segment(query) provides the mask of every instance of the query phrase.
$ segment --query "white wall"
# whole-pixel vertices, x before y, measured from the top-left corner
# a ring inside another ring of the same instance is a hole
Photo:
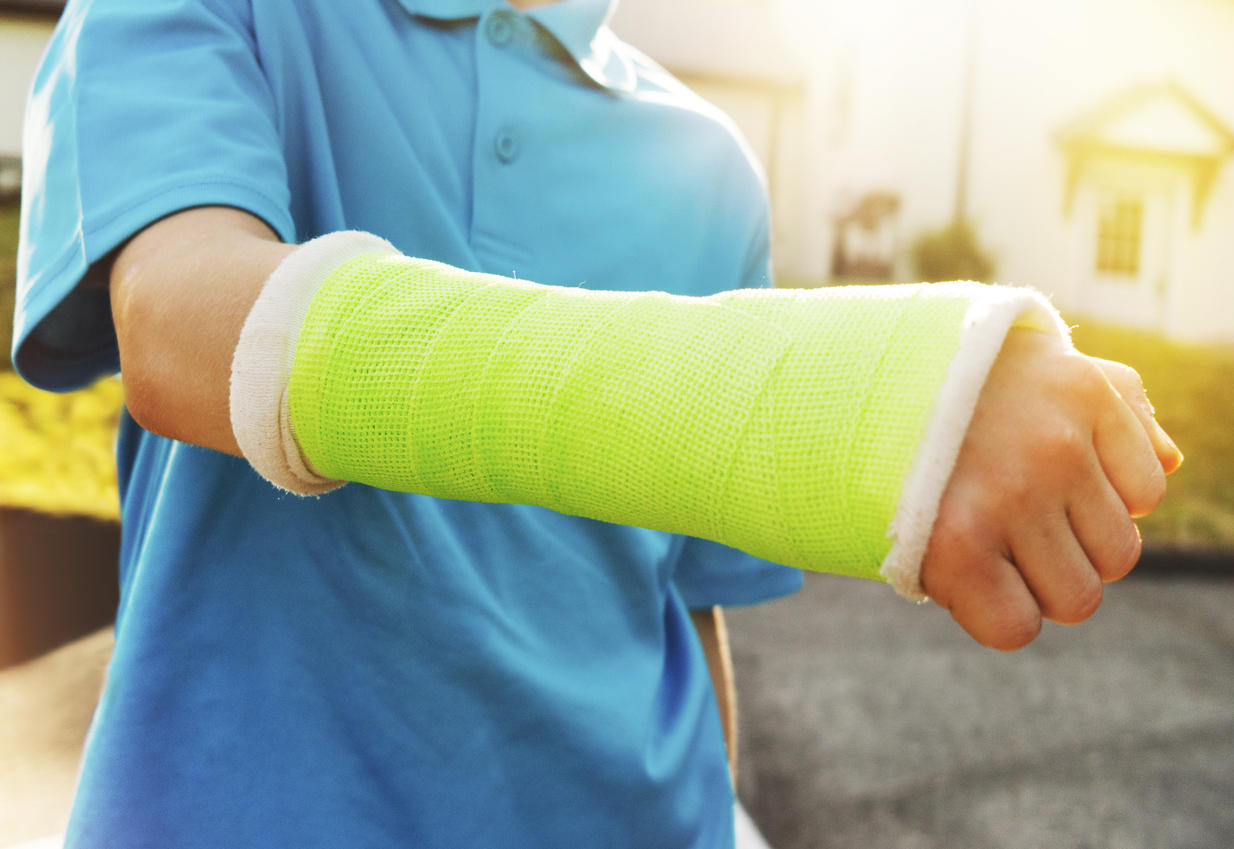
[[[1185,282],[1179,293],[1170,333],[1184,339],[1234,341],[1234,163],[1228,163],[1207,205],[1203,226],[1191,235],[1191,247],[1184,270]]]
[[[35,69],[54,26],[54,20],[0,13],[0,155],[19,156],[21,148],[21,126],[25,102]]]

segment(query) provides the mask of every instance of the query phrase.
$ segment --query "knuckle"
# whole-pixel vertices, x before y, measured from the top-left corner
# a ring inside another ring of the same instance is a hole
[[[1037,452],[1041,460],[1057,470],[1070,469],[1083,458],[1091,443],[1091,436],[1071,422],[1060,422],[1045,431],[1040,441]]]
[[[1139,533],[1133,523],[1129,528],[1122,532],[1107,556],[1094,564],[1102,581],[1107,582],[1115,581],[1125,576],[1137,563],[1141,552],[1142,542]]]
[[[1135,407],[1151,415],[1152,409],[1149,403],[1142,379],[1138,372],[1129,366],[1120,364],[1115,387],[1127,402]]]
[[[1145,499],[1148,512],[1159,506],[1165,497],[1167,489],[1166,476],[1160,464],[1154,456],[1151,471],[1145,487]]]
[[[1111,391],[1111,378],[1107,376],[1107,371],[1093,359],[1075,351],[1074,355],[1065,358],[1062,366],[1057,373],[1056,378],[1062,392],[1073,395],[1081,399],[1089,399]]]
[[[1086,357],[1076,358],[1072,378],[1080,392],[1089,397],[1095,397],[1109,394],[1111,390],[1111,383],[1105,372],[1094,362]]]
[[[998,588],[988,588],[981,601],[977,603],[975,609],[970,609],[970,624],[975,627],[966,627],[978,642],[987,647],[1003,651],[1014,651],[1031,643],[1038,635],[1042,627],[1042,613],[1036,600],[1027,591],[1019,592],[1009,591],[1005,585]]]
[[[1013,612],[1007,611],[999,620],[990,640],[984,645],[1003,651],[1015,651],[1028,645],[1039,635],[1042,627],[1042,618],[1039,611],[1030,611],[1024,609]]]
[[[1154,457],[1146,459],[1147,468],[1137,481],[1134,489],[1125,499],[1125,506],[1130,514],[1136,517],[1145,515],[1156,509],[1164,499],[1167,487],[1166,476],[1159,462]]]
[[[950,552],[953,556],[957,554],[968,554],[973,547],[983,524],[978,506],[974,501],[966,498],[945,498],[940,505],[939,513],[934,524],[928,553]]]
[[[1007,477],[1003,480],[1002,485],[996,496],[997,503],[1004,508],[1004,512],[1008,509],[1020,512],[1034,500],[1034,496],[1040,484],[1036,475],[1030,473],[1018,474]]]
[[[930,543],[920,571],[920,581],[927,595],[943,608],[950,609],[966,583],[965,576],[967,565],[973,560],[967,540],[958,536],[946,536],[940,539],[937,534]]]
[[[1078,624],[1088,619],[1096,612],[1103,600],[1104,588],[1096,573],[1090,572],[1091,579],[1083,581],[1073,592],[1064,604],[1057,609],[1051,611],[1048,618],[1065,625],[1071,625]]]
[[[1120,391],[1124,389],[1142,390],[1142,382],[1137,371],[1126,364],[1110,361],[1104,368],[1105,373]]]

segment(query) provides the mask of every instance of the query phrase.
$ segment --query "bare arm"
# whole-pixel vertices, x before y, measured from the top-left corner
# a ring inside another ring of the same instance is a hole
[[[722,607],[715,606],[708,609],[691,610],[691,617],[704,651],[719,710],[728,756],[732,781],[736,787],[738,763],[738,721],[736,689],[727,630]]]
[[[111,270],[111,298],[129,411],[144,428],[160,435],[240,456],[229,418],[229,385],[232,357],[245,319],[268,276],[295,247],[283,244],[261,220],[241,210],[223,207],[204,207],[183,211],[153,224],[135,236],[119,253]]]
[[[1035,638],[1043,617],[1070,624],[1089,617],[1101,600],[1101,583],[1125,575],[1139,555],[1139,538],[1130,517],[1151,511],[1164,496],[1164,474],[1181,463],[1181,456],[1152,420],[1151,410],[1133,371],[1071,351],[1057,339],[1030,331],[1012,331],[983,389],[958,460],[944,495],[921,573],[924,588],[981,644],[1004,649],[1018,648]],[[281,243],[265,224],[245,212],[226,208],[199,208],[168,217],[135,236],[119,253],[111,274],[113,308],[130,411],[145,428],[165,436],[238,455],[229,415],[230,362],[244,321],[266,278],[294,248]]]

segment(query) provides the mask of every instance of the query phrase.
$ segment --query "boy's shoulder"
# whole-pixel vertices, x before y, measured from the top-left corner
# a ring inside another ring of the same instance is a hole
[[[714,121],[744,145],[744,137],[734,121],[721,109],[705,99],[653,59],[642,51],[617,37],[613,44],[633,66],[637,81],[636,93],[656,97],[669,104],[694,111]]]
[[[729,115],[693,90],[652,58],[618,36],[613,39],[613,49],[619,52],[632,68],[635,76],[635,87],[632,96],[653,101],[659,106],[675,109],[688,116],[696,137],[705,135],[711,144],[696,148],[700,154],[705,147],[717,152],[722,156],[731,156],[748,164],[760,183],[765,187],[766,181],[764,169],[742,131]]]

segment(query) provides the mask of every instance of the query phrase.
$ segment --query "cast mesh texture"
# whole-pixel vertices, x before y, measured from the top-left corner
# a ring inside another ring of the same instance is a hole
[[[886,532],[937,392],[959,345],[963,317],[973,298],[917,285],[801,290],[740,290],[700,299],[653,293],[622,293],[551,287],[463,271],[430,261],[370,254],[341,265],[318,290],[300,334],[290,386],[290,418],[303,453],[322,475],[442,498],[541,505],[568,514],[704,537],[786,565],[875,578],[891,544]]]

